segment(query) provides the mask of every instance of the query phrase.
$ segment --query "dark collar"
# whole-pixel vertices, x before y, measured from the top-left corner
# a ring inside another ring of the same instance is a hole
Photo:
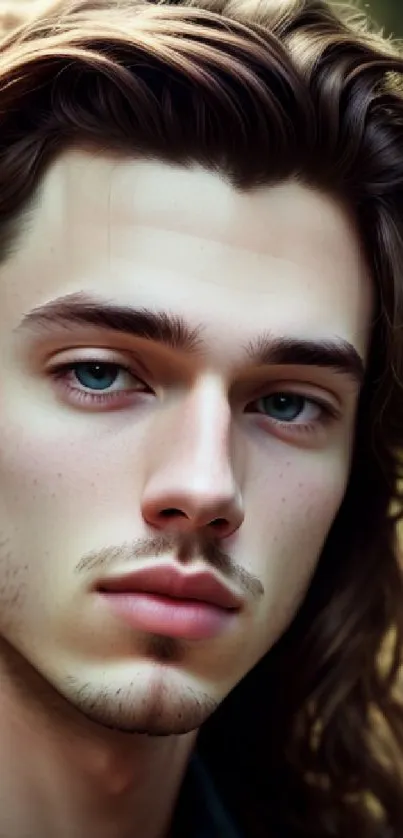
[[[179,798],[172,833],[173,838],[242,838],[241,833],[236,828],[225,809],[218,795],[211,778],[199,757],[195,754],[191,759]]]

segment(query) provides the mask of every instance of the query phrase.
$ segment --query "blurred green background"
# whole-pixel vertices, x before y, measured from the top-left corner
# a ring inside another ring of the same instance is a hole
[[[403,39],[403,0],[361,0],[360,5],[368,11],[373,19],[379,24],[384,27],[387,33]]]
[[[403,39],[403,0],[352,0],[357,3],[369,11],[372,18],[379,24],[384,27],[387,33]],[[27,10],[35,4],[39,5],[45,0],[0,0],[0,12],[3,6],[10,10],[13,8],[25,7]],[[344,0],[335,0],[336,4]]]

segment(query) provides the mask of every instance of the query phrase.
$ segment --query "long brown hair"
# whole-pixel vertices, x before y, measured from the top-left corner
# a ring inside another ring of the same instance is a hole
[[[381,37],[356,10],[342,5],[337,11],[324,0],[194,0],[157,4],[134,0],[61,0],[46,5],[47,11],[16,29],[17,20],[3,17],[3,23],[15,28],[2,38],[0,58],[0,257],[6,259],[24,232],[23,219],[34,203],[44,170],[62,148],[78,143],[188,165],[195,161],[227,178],[238,189],[245,190],[293,177],[339,197],[354,215],[378,297],[367,374],[359,408],[354,456],[346,496],[329,535],[308,594],[287,633],[224,702],[200,732],[199,745],[222,794],[248,838],[276,835],[370,838],[383,822],[391,836],[403,835],[403,787],[398,758],[403,758],[403,713],[395,690],[403,635],[403,590],[398,559],[396,523],[402,512],[400,453],[403,443],[403,59],[397,45]]]

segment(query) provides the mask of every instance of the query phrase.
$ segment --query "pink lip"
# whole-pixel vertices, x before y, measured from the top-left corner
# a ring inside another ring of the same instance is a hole
[[[104,580],[97,586],[97,590],[115,614],[135,629],[190,640],[211,638],[219,634],[232,623],[242,604],[241,598],[233,593],[209,571],[185,573],[171,565],[160,565],[137,571],[127,575]]]
[[[237,609],[242,605],[242,599],[230,590],[210,572],[206,570],[189,573],[185,573],[171,565],[165,564],[151,567],[133,572],[127,575],[103,580],[98,586],[98,590],[110,593],[144,593],[155,594],[182,600],[195,600],[217,606],[224,609]]]

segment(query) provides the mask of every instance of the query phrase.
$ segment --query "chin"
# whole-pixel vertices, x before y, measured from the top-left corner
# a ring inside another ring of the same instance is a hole
[[[73,675],[71,671],[59,684],[53,684],[74,709],[91,722],[120,732],[156,736],[184,735],[199,729],[217,708],[221,698],[216,697],[216,685],[210,685],[168,661],[154,660],[139,661],[129,666],[127,661],[119,666],[91,670],[90,666]]]

